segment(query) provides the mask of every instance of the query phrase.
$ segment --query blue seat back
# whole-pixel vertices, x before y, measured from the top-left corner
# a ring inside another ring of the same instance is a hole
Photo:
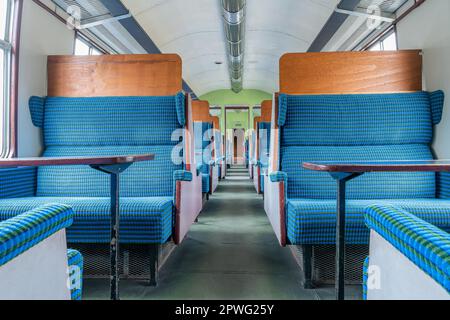
[[[208,122],[194,122],[195,148],[195,156],[197,164],[203,164],[201,172],[205,174],[209,174],[209,163],[212,159],[211,153],[212,149],[212,144],[211,140],[213,132],[213,124]]]
[[[173,196],[173,172],[183,168],[183,162],[172,161],[182,159],[182,150],[176,154],[176,147],[183,138],[182,129],[185,123],[184,106],[184,94],[175,96],[161,97],[110,97],[78,98],[48,97],[39,105],[39,98],[33,98],[29,101],[34,124],[43,128],[45,147],[44,156],[50,157],[69,156],[105,156],[155,153],[155,160],[132,165],[121,177],[121,195],[128,197]],[[53,196],[104,197],[109,196],[109,187],[108,176],[84,166],[78,167],[43,167],[38,169],[37,178],[37,196]]]
[[[302,162],[313,161],[394,160],[428,160],[433,158],[430,146],[432,140],[433,124],[439,123],[443,104],[443,93],[414,92],[416,93],[386,94],[327,95],[280,95],[280,103],[278,123],[280,127],[280,169],[288,174],[288,198],[335,199],[335,182],[327,173],[313,172],[301,168]],[[369,173],[349,183],[348,198],[353,199],[435,198],[436,192],[435,173]]]

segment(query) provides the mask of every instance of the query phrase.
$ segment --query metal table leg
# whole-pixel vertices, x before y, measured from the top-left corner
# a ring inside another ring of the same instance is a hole
[[[346,205],[346,182],[347,182],[361,175],[361,173],[330,173],[333,178],[337,181],[337,206],[336,229],[336,271],[335,278],[336,300],[345,300],[345,227],[346,219],[345,221]]]
[[[90,166],[94,169],[106,173],[110,174],[110,214],[111,212],[110,221],[110,297],[111,300],[120,300],[119,281],[120,278],[118,265],[119,255],[119,237],[120,215],[120,202],[119,192],[120,180],[119,178],[121,173],[127,169],[132,164],[120,164],[122,165],[100,166]]]

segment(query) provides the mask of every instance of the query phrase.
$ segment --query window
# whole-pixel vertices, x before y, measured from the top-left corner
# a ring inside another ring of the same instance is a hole
[[[10,141],[10,112],[11,90],[11,81],[12,77],[11,73],[12,49],[12,40],[13,34],[12,29],[14,1],[12,0],[0,0],[0,156],[5,157],[9,155]]]
[[[101,55],[105,53],[99,48],[89,41],[78,35],[75,41],[75,47],[74,54],[77,55]]]
[[[378,41],[376,43],[369,47],[368,51],[393,51],[398,50],[396,32],[392,31]]]

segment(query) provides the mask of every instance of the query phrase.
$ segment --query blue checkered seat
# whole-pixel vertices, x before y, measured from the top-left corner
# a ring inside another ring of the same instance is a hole
[[[184,168],[182,150],[178,147],[183,138],[183,129],[185,125],[185,96],[181,93],[175,96],[159,97],[116,97],[70,98],[58,97],[38,98],[34,97],[29,100],[33,123],[42,129],[44,140],[44,157],[73,156],[107,156],[154,153],[156,160],[134,164],[122,174],[120,182],[121,210],[120,238],[122,243],[160,244],[168,241],[172,237],[175,220],[174,213],[174,199],[175,179]],[[109,177],[88,167],[82,166],[66,167],[19,168],[0,171],[0,220],[8,219],[42,204],[55,202],[70,205],[74,211],[74,222],[67,232],[68,241],[74,243],[109,243],[110,203]]]
[[[10,272],[19,273],[20,276],[14,277],[15,281],[21,281],[25,273],[35,272],[39,273],[42,268],[54,267],[62,265],[54,262],[62,257],[58,254],[66,250],[65,242],[63,245],[55,235],[70,227],[73,221],[73,210],[69,206],[53,203],[37,206],[33,210],[20,212],[12,218],[0,222],[0,270],[7,264],[21,262],[13,267],[3,270],[2,277],[13,276]],[[5,299],[16,298],[23,294],[30,299],[38,299],[56,297],[61,298],[64,294],[61,289],[65,290],[69,279],[70,287],[70,295],[72,300],[81,300],[82,290],[83,256],[77,251],[70,248],[67,252],[67,266],[61,270],[51,270],[51,275],[58,274],[54,279],[47,279],[48,274],[40,277],[33,277],[25,288],[27,292],[21,292],[23,285],[17,285],[19,291],[15,291],[12,283],[5,284],[2,288],[0,294]],[[51,247],[55,252],[54,261],[48,264],[42,257],[42,250]],[[26,253],[33,257],[32,264],[23,268],[23,260],[19,259]],[[49,291],[43,294],[39,288],[43,285],[51,285],[55,290],[49,297]],[[66,267],[69,267],[68,280],[60,277],[67,272]],[[56,281],[48,284],[46,281]]]
[[[422,220],[408,211],[394,206],[374,205],[366,208],[365,213],[365,220],[367,227],[371,229],[371,243],[370,256],[365,260],[363,273],[364,282],[363,287],[364,299],[377,300],[415,300],[419,299],[436,300],[450,300],[450,234],[429,223]],[[383,275],[376,280],[379,284],[373,288],[371,280],[377,278],[379,274]],[[380,271],[376,273],[370,271],[371,266],[376,268]]]
[[[302,162],[322,161],[407,160],[429,160],[434,158],[430,147],[433,135],[433,126],[439,123],[441,119],[444,96],[442,91],[433,93],[423,92],[391,94],[322,95],[280,95],[278,121],[279,129],[279,170],[285,173],[278,176],[287,177],[286,200],[286,233],[288,242],[297,245],[335,244],[336,209],[336,183],[328,174],[306,170],[301,167]],[[346,242],[350,244],[367,244],[369,240],[369,231],[364,222],[364,209],[373,203],[394,205],[401,207],[444,230],[450,231],[450,203],[440,190],[441,182],[434,173],[368,173],[348,183],[347,224]],[[277,174],[274,173],[272,177],[275,182]]]
[[[207,194],[211,192],[211,167],[214,165],[214,161],[212,157],[212,148],[211,137],[213,126],[213,124],[208,122],[194,122],[195,148],[195,154],[196,162],[199,166],[200,171],[202,176],[202,192]]]

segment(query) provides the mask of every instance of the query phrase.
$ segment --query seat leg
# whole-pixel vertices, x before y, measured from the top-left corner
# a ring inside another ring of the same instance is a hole
[[[209,201],[210,194],[208,193],[206,193],[206,200]]]
[[[303,268],[305,280],[303,285],[304,289],[313,289],[314,287],[313,281],[312,279],[313,261],[312,256],[313,258],[313,246],[311,245],[304,245],[302,246],[303,254]]]
[[[150,246],[150,277],[149,282],[150,286],[152,286],[156,287],[158,283],[159,255],[160,244],[153,244],[151,245]]]

